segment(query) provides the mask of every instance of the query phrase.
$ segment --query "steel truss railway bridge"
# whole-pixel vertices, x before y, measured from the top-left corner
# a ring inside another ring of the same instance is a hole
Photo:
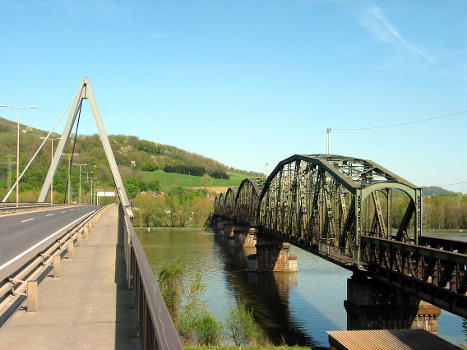
[[[372,161],[344,156],[315,154],[311,155],[295,155],[280,162],[267,179],[244,179],[238,188],[229,188],[226,193],[216,196],[212,221],[257,229],[257,237],[271,237],[297,246],[352,271],[356,274],[363,275],[465,318],[467,317],[467,283],[465,276],[467,257],[466,253],[467,243],[426,237],[422,236],[422,190],[409,182]],[[406,203],[405,213],[399,223],[396,231],[392,229],[393,218],[392,201],[395,196]]]

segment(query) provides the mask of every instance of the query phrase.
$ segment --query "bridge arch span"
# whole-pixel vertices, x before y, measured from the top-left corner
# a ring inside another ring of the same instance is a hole
[[[235,201],[235,217],[237,222],[251,226],[256,226],[257,224],[258,210],[259,198],[262,188],[264,184],[265,180],[261,178],[254,179],[246,178],[241,183],[237,191],[237,195]]]
[[[224,198],[224,216],[228,218],[234,218],[235,206],[236,192],[234,188],[230,187],[227,191]]]
[[[221,193],[218,198],[218,214],[223,216],[224,214],[224,193]]]
[[[295,155],[280,162],[267,179],[259,197],[258,222],[263,229],[283,234],[292,235],[291,240],[305,241],[317,247],[325,245],[339,250],[341,254],[356,257],[361,235],[368,235],[387,239],[391,239],[391,196],[393,190],[405,192],[410,198],[406,212],[397,232],[396,239],[401,240],[407,236],[406,232],[413,213],[415,213],[414,237],[416,241],[421,234],[421,189],[370,160],[342,156],[316,154],[318,155]],[[381,204],[380,193],[385,193],[385,202]]]

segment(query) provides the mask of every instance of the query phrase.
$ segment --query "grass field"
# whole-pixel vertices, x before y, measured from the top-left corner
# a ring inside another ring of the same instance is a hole
[[[247,177],[246,175],[232,172],[228,172],[229,178],[228,180],[224,179],[217,179],[206,176],[201,177],[175,173],[168,173],[161,170],[157,170],[153,172],[144,172],[146,180],[153,179],[158,179],[162,190],[165,190],[179,186],[182,187],[196,187],[200,188],[204,187],[208,188],[219,187],[227,188],[233,186],[239,186],[242,180]]]

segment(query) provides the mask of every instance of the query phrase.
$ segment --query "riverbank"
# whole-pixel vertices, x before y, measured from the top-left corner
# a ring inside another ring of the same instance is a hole
[[[423,233],[466,233],[467,231],[466,229],[425,229],[424,228]]]
[[[200,229],[204,229],[204,226],[182,226],[184,227],[178,226],[138,226],[134,225],[135,230],[136,229],[140,229],[161,230],[183,230]],[[454,233],[467,233],[467,229],[424,229],[423,234],[433,234]]]

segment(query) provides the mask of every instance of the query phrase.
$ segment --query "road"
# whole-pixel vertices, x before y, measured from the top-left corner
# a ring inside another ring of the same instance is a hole
[[[0,216],[0,272],[5,268],[26,254],[51,236],[56,235],[68,225],[73,222],[76,221],[97,209],[97,206],[86,205],[81,206],[62,208],[17,214]]]

